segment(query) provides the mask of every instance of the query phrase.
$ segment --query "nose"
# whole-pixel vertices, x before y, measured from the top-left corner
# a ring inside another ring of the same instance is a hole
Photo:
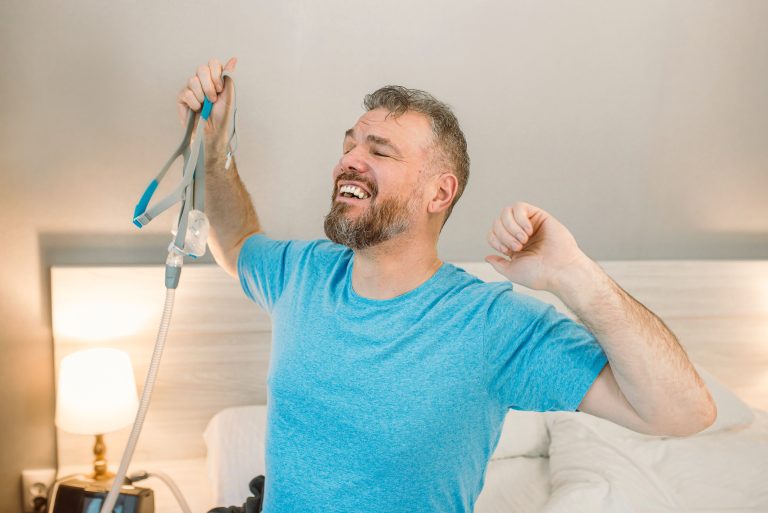
[[[355,171],[359,173],[365,173],[371,170],[366,155],[365,149],[359,146],[352,149],[342,156],[339,162],[340,172],[350,171]]]

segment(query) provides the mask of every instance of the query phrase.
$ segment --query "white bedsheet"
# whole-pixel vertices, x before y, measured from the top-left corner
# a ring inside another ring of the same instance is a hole
[[[552,495],[541,513],[617,513],[716,512],[764,513],[768,511],[768,412],[754,409],[755,419],[749,426],[713,433],[681,438],[662,438],[638,434],[604,420],[581,413],[558,413],[548,418],[551,439],[550,452],[550,471]]]

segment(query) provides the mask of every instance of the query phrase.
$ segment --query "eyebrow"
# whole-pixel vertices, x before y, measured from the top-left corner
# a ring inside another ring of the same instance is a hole
[[[402,155],[399,149],[388,139],[378,136],[371,134],[366,137],[366,141],[380,146],[384,146],[388,147],[394,151],[398,156]],[[355,134],[354,129],[350,128],[345,133],[345,139],[350,138],[355,139]]]

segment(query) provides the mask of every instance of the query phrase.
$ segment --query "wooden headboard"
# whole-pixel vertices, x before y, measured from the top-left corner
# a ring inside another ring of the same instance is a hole
[[[270,345],[270,318],[244,296],[238,283],[214,265],[194,265],[185,267],[177,293],[170,332],[152,402],[134,460],[146,461],[201,458],[206,454],[201,434],[210,418],[224,407],[266,403],[265,385]],[[762,261],[607,261],[599,263],[623,288],[663,319],[676,334],[693,361],[702,365],[752,406],[768,410],[768,260]],[[138,385],[142,386],[154,343],[165,293],[162,266],[152,267],[57,267],[52,269],[52,303],[55,363],[75,350],[98,346],[121,348],[131,353]],[[59,466],[89,463],[93,440],[89,438],[57,431]],[[503,280],[487,263],[455,263],[488,282]],[[106,436],[112,463],[115,467],[128,434],[128,429]],[[555,296],[516,285],[516,289],[552,303],[569,316],[574,317]]]

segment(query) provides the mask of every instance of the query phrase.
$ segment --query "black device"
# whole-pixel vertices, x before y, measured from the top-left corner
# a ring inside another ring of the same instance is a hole
[[[253,496],[247,498],[242,507],[233,506],[225,507],[218,507],[211,510],[207,513],[261,513],[263,504],[265,478],[262,474],[252,479],[249,484],[249,488]]]
[[[98,482],[81,478],[72,478],[56,483],[51,493],[51,500],[48,511],[52,513],[99,513],[109,491],[110,482],[105,485]],[[125,485],[121,488],[119,496],[113,509],[114,513],[154,513],[154,495],[152,489],[136,487],[131,485]]]

